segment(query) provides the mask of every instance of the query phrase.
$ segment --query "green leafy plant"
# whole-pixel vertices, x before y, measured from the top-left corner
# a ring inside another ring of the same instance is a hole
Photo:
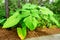
[[[38,22],[34,17],[30,16],[28,16],[28,17],[23,20],[25,21],[23,21],[30,30],[34,30],[37,26]]]
[[[17,30],[18,36],[23,40],[24,40],[27,34],[27,31],[26,26],[23,22],[22,24],[22,28],[19,28],[18,26]]]
[[[17,10],[16,11],[16,12],[7,19],[2,28],[8,28],[13,27],[18,24],[18,25],[22,25],[18,27],[17,26],[17,30],[18,36],[22,39],[20,40],[24,40],[25,36],[26,38],[27,33],[27,29],[25,28],[27,28],[32,31],[33,30],[35,30],[38,26],[39,24],[41,26],[42,24],[42,27],[47,25],[51,26],[48,24],[53,24],[53,23],[57,25],[58,27],[59,25],[59,24],[55,18],[54,19],[54,15],[53,12],[48,9],[49,8],[39,6],[37,5],[30,4],[27,4],[23,5],[21,9]]]
[[[54,13],[47,8],[45,7],[40,7],[40,10],[42,14],[40,15],[44,16],[42,18],[46,20],[46,21],[52,23],[50,24],[55,23],[59,28],[59,24],[57,20],[55,19],[54,14]],[[48,9],[48,13],[47,11]],[[49,24],[49,23],[48,22],[48,24]]]

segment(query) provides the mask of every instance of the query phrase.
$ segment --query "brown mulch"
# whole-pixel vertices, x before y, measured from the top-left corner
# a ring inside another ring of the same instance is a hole
[[[36,37],[40,36],[44,36],[54,34],[60,33],[60,29],[58,28],[54,28],[50,29],[46,28],[42,29],[38,28],[36,30],[32,31],[28,31],[26,38]],[[16,29],[10,29],[12,30],[4,29],[0,28],[0,40],[20,40],[16,32]]]

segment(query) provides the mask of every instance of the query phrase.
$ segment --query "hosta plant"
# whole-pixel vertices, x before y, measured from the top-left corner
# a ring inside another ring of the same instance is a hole
[[[49,24],[54,24],[58,26],[59,28],[59,23],[57,21],[54,17],[54,16],[53,12],[48,9],[49,8],[39,6],[37,5],[30,4],[27,4],[23,5],[21,9],[15,11],[17,12],[13,13],[13,15],[12,15],[7,19],[2,28],[6,28],[15,27],[15,25],[18,25],[17,24],[21,26],[17,26],[17,33],[18,35],[21,39],[22,40],[24,40],[25,36],[26,38],[27,32],[27,28],[32,31],[33,30],[35,30],[38,26],[38,25],[42,26],[40,25],[45,26],[47,25],[50,26]]]

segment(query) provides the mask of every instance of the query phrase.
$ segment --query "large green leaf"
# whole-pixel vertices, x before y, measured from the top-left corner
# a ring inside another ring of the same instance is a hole
[[[26,34],[26,27],[20,28],[18,26],[17,30],[18,36],[22,39],[20,40],[24,40],[26,36],[27,32]]]
[[[38,22],[34,17],[30,16],[26,18],[25,17],[24,22],[26,25],[30,30],[34,30],[37,26]]]
[[[9,28],[17,24],[21,19],[21,17],[18,11],[13,14],[15,15],[13,15],[7,19],[8,20],[4,23],[3,28]]]
[[[22,9],[21,13],[21,17],[24,17],[22,18],[26,17],[30,15],[30,11],[28,10],[26,10]]]

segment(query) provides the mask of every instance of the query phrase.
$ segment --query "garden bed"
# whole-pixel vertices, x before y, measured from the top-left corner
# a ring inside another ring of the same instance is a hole
[[[59,34],[60,33],[60,29],[58,28],[50,28],[52,29],[46,28],[42,29],[38,28],[36,30],[32,31],[28,31],[26,38],[30,38],[34,37],[45,36],[55,34]],[[16,29],[4,29],[0,28],[0,40],[20,40],[17,34]]]

